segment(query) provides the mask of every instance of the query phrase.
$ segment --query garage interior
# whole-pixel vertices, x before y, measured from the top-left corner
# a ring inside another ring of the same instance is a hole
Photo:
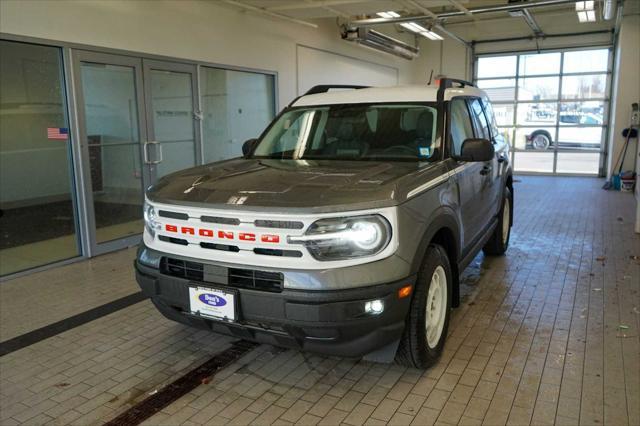
[[[623,138],[623,130],[635,125],[632,104],[640,102],[640,0],[206,0],[202,1],[82,0],[1,0],[0,15],[0,425],[79,424],[251,424],[262,425],[461,424],[577,424],[640,425],[640,186],[603,190],[621,172],[640,173],[638,138]],[[317,84],[384,86],[423,84],[445,77],[467,80],[486,91],[493,104],[499,130],[510,143],[516,203],[510,249],[503,258],[478,255],[461,278],[462,305],[453,310],[443,355],[435,366],[425,371],[387,364],[325,356],[267,345],[256,345],[167,321],[139,291],[132,265],[143,227],[143,190],[174,171],[242,155],[242,142],[259,136],[272,119],[295,98]]]

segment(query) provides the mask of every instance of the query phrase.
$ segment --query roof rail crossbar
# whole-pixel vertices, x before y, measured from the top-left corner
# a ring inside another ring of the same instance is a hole
[[[315,85],[305,93],[304,96],[314,94],[325,93],[332,89],[358,89],[367,88],[370,86],[354,85]]]

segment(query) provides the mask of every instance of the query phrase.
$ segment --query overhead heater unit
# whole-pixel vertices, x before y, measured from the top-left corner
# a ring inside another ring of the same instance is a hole
[[[419,48],[410,45],[381,33],[365,27],[349,28],[344,27],[342,31],[342,39],[360,44],[361,45],[381,51],[410,60],[416,58],[419,52]]]

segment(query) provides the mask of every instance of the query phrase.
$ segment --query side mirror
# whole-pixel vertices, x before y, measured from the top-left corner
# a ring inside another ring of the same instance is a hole
[[[253,138],[255,139],[250,139],[244,142],[242,148],[242,152],[245,157],[249,155],[252,151],[258,141],[258,139]]]
[[[463,141],[460,155],[455,158],[459,160],[471,162],[483,162],[492,160],[495,155],[495,149],[491,141],[484,139],[469,138]]]

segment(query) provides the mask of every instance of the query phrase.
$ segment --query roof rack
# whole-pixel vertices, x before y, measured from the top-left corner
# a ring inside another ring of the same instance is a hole
[[[443,79],[439,79],[439,87],[444,89],[453,87],[453,84],[456,83],[460,85],[462,87],[468,86],[472,87],[476,86],[472,83],[465,80],[460,79],[448,78],[441,78]]]
[[[446,89],[453,87],[453,84],[459,84],[462,89],[467,86],[474,87],[476,86],[472,83],[464,80],[459,79],[447,78],[442,78],[437,80],[438,86],[437,98],[437,102],[442,103],[444,100],[444,93]]]
[[[307,91],[303,96],[322,93],[325,93],[332,89],[360,89],[367,88],[370,86],[354,85],[316,85]]]
[[[306,92],[302,95],[298,96],[291,101],[288,106],[290,107],[299,99],[304,96],[316,94],[325,93],[332,89],[359,89],[368,88],[371,86],[353,85],[316,85],[311,88]]]

